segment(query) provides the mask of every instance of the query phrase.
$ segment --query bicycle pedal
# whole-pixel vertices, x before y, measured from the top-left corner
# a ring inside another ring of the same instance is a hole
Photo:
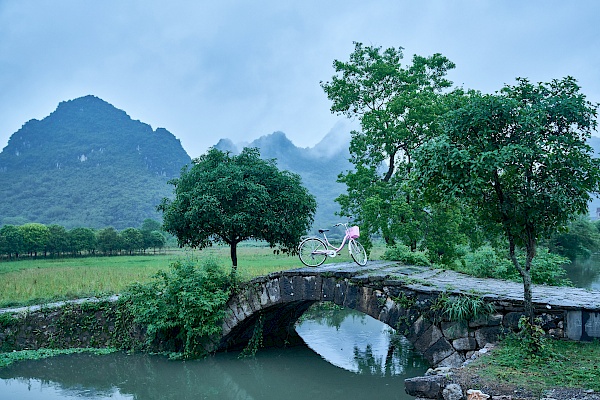
[[[331,257],[335,257],[337,255],[336,251],[332,250],[329,250],[327,253],[328,256]]]

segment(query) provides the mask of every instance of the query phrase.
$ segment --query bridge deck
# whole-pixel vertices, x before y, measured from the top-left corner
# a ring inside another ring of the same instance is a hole
[[[501,301],[519,301],[523,299],[523,283],[494,279],[473,277],[453,271],[423,267],[402,265],[396,262],[384,261],[372,261],[362,268],[354,263],[345,263],[327,264],[314,268],[305,267],[284,272],[295,273],[301,272],[305,274],[329,274],[364,281],[385,281],[391,283],[396,281],[403,286],[422,292],[442,292],[476,294],[490,300]],[[592,311],[600,311],[600,291],[593,291],[580,288],[533,285],[532,291],[534,304],[540,306],[559,307],[565,309],[586,309]]]

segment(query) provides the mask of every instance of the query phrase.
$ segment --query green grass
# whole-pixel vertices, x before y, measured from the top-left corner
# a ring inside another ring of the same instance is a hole
[[[490,382],[506,383],[516,387],[526,388],[535,392],[541,392],[558,387],[600,390],[600,342],[579,342],[552,340],[547,341],[547,357],[531,359],[524,354],[517,340],[505,340],[487,356],[480,358],[468,367],[475,370],[484,379]]]
[[[147,282],[159,270],[167,270],[174,261],[185,259],[198,260],[209,257],[213,258],[226,269],[231,267],[229,247],[223,246],[214,246],[201,251],[174,249],[165,254],[149,255],[47,259],[42,258],[0,262],[0,307],[26,305],[91,296],[103,296],[118,293],[134,282]],[[248,280],[254,277],[278,271],[303,267],[298,257],[272,253],[273,249],[260,243],[250,243],[238,246],[238,277],[243,280]],[[326,262],[346,262],[351,260],[345,248],[339,257],[331,259]]]

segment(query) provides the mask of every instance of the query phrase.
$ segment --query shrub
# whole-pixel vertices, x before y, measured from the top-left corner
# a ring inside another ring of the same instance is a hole
[[[410,265],[423,265],[427,266],[431,264],[430,263],[426,253],[418,251],[412,252],[407,246],[403,245],[398,245],[391,248],[386,249],[382,259],[393,261],[399,261],[405,264]]]
[[[190,262],[175,262],[169,272],[160,271],[154,276],[152,281],[146,284],[133,284],[124,295],[124,301],[128,303],[131,312],[135,317],[135,321],[147,326],[147,339],[149,343],[158,338],[166,338],[182,348],[182,358],[192,358],[202,356],[206,353],[202,345],[204,340],[221,332],[220,322],[224,316],[224,306],[230,296],[231,286],[230,278],[214,260],[208,260],[199,269]]]
[[[505,279],[517,281],[521,280],[519,273],[514,267],[511,261],[505,256],[503,256],[490,246],[484,246],[474,251],[469,252],[461,259],[460,263],[456,263],[452,269],[477,277],[488,278]],[[531,273],[532,277],[532,283],[559,286],[567,286],[572,284],[566,277],[566,271],[562,266],[569,263],[569,259],[549,252],[547,248],[540,247],[532,263]],[[525,263],[525,255],[520,253],[517,257],[522,265]]]

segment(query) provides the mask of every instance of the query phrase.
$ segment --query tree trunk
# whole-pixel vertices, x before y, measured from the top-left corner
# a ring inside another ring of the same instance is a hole
[[[531,266],[531,262],[535,254],[536,247],[534,243],[530,243],[527,247],[526,263],[523,267],[519,262],[516,256],[514,239],[509,236],[509,251],[511,260],[521,276],[523,281],[524,297],[524,311],[529,320],[530,324],[534,324],[535,316],[532,300],[532,289]]]
[[[239,242],[233,241],[230,244],[230,252],[232,263],[232,276],[235,276],[237,272],[237,243]]]

